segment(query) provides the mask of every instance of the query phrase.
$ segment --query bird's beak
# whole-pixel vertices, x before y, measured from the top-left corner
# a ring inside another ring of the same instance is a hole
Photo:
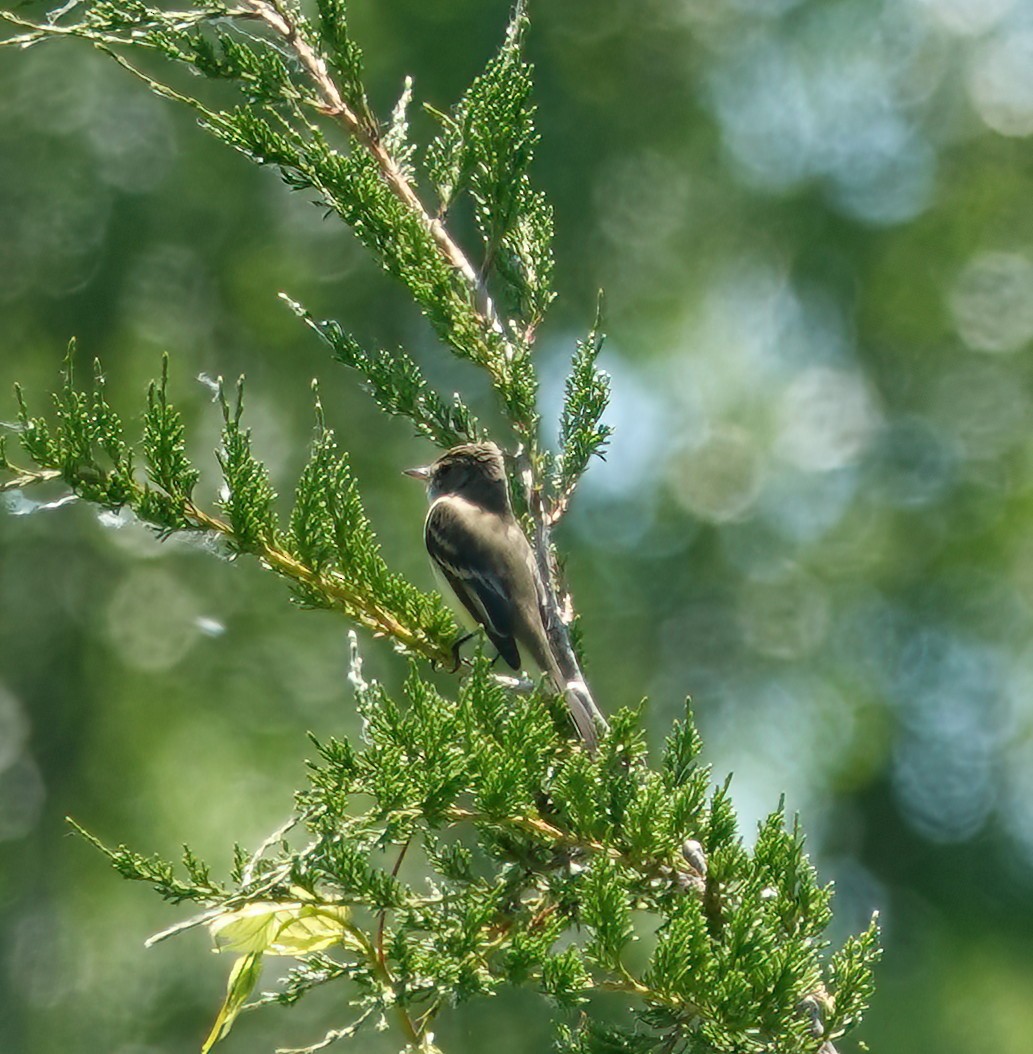
[[[421,467],[416,467],[403,470],[403,474],[412,478],[425,482],[430,478],[431,472],[430,466],[423,466]]]

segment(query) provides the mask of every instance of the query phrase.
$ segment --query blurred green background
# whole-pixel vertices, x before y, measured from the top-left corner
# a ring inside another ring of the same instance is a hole
[[[717,776],[729,772],[746,835],[785,791],[823,876],[837,881],[837,936],[882,913],[887,954],[863,1038],[880,1054],[1027,1054],[1033,1033],[1033,499],[1033,147],[1033,4],[1026,0],[599,0],[541,0],[530,39],[543,139],[535,172],[557,207],[559,300],[541,338],[544,410],[555,420],[565,363],[605,288],[616,432],[608,462],[594,464],[560,537],[583,619],[591,682],[607,709],[645,696],[655,743],[691,694]],[[62,822],[69,813],[104,839],[174,856],[184,841],[224,872],[232,839],[253,846],[288,815],[311,748],[305,736],[357,731],[345,678],[347,625],[329,615],[292,611],[285,587],[247,560],[233,565],[182,541],[159,544],[135,525],[103,522],[83,504],[39,510],[60,491],[6,498],[0,518],[0,1051],[160,1054],[196,1049],[216,1011],[228,966],[197,932],[145,952],[143,938],[186,914],[119,880]],[[200,133],[189,114],[152,96],[99,53],[65,42],[0,58],[0,383],[23,382],[38,407],[56,382],[65,341],[77,335],[83,364],[102,356],[117,407],[132,415],[167,349],[207,499],[214,496],[218,415],[204,378],[247,372],[256,447],[288,494],[312,433],[310,378],[319,377],[329,420],[349,449],[390,561],[429,589],[432,581],[420,543],[424,496],[397,471],[431,454],[401,422],[384,419],[275,296],[281,289],[375,345],[406,345],[446,391],[463,386],[484,418],[495,413],[480,376],[447,359],[407,300],[334,219]],[[447,108],[500,41],[508,5],[497,0],[354,0],[352,16],[381,113],[413,73],[417,98]],[[547,1050],[548,1016],[528,993],[451,1014],[438,1035],[447,1052]],[[225,1048],[229,1054],[311,1042],[348,1019],[342,991],[329,990],[297,1008],[243,1018]],[[363,641],[367,673],[396,685],[402,665],[384,642]],[[394,1051],[398,1040],[372,1033],[356,1049]],[[14,418],[13,398],[1,397],[0,420]]]

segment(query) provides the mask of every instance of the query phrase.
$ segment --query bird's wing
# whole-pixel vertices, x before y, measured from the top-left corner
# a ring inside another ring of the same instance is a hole
[[[500,517],[483,511],[463,500],[440,498],[433,504],[425,523],[425,539],[428,552],[463,605],[484,628],[503,659],[515,670],[520,669],[520,655],[514,636],[513,602],[502,578],[506,565],[500,554],[506,541],[507,525]]]

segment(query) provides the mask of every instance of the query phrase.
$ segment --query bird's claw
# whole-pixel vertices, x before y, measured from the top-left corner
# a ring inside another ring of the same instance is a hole
[[[453,673],[458,671],[463,661],[460,653],[460,649],[463,644],[474,636],[473,631],[460,637],[453,645],[451,653],[452,665],[448,672]]]

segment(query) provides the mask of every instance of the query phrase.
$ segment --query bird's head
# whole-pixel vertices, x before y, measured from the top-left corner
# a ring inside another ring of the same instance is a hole
[[[491,508],[508,507],[508,496],[503,455],[495,443],[462,444],[448,450],[429,465],[405,470],[406,475],[424,481],[427,485],[429,498],[432,502],[441,496],[455,495]]]

